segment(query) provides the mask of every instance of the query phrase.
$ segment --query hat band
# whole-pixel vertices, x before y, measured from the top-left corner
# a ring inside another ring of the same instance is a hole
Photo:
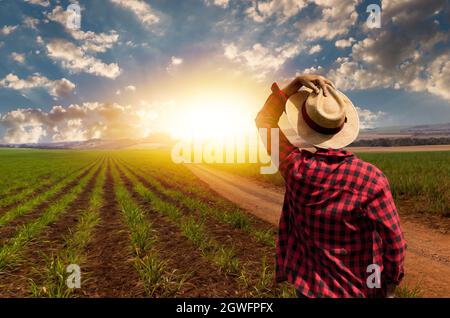
[[[337,132],[341,131],[344,125],[345,121],[339,126],[334,128],[330,128],[324,127],[318,124],[311,119],[307,113],[306,108],[304,103],[302,107],[302,115],[304,120],[308,126],[316,132],[329,135],[339,133]]]

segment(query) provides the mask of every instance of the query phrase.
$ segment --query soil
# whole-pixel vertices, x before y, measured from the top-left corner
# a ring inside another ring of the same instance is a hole
[[[0,245],[2,245],[13,236],[20,227],[21,226],[31,221],[36,219],[54,202],[56,202],[67,193],[73,187],[94,168],[94,165],[88,169],[78,176],[72,181],[65,186],[57,193],[46,201],[38,205],[29,212],[16,218],[0,228]]]
[[[167,267],[176,270],[177,275],[189,277],[176,296],[179,297],[243,297],[247,292],[237,284],[234,276],[229,275],[221,271],[202,255],[200,250],[183,236],[177,225],[156,211],[152,210],[133,189],[132,183],[124,174],[122,170],[119,170],[122,179],[127,189],[133,194],[133,198],[146,210],[147,217],[155,232],[157,255],[163,260],[168,262]],[[144,184],[149,187],[148,183]]]
[[[43,193],[62,181],[68,176],[66,175],[64,176],[59,178],[50,183],[42,185],[30,194],[20,199],[21,202],[26,201],[42,193]],[[86,169],[90,170],[89,167],[93,167],[98,162],[96,159],[94,163],[90,163],[71,172],[70,174],[75,174]],[[19,203],[15,202],[10,204],[0,207],[0,215],[4,213]],[[4,196],[15,195],[22,191],[23,190],[27,188],[25,187],[20,187],[22,188],[15,189],[15,191]],[[47,175],[42,178],[44,178],[50,175]]]
[[[82,269],[85,278],[79,293],[81,297],[144,297],[144,289],[133,266],[133,256],[130,247],[130,233],[123,223],[122,216],[115,197],[114,186],[114,182],[111,171],[111,164],[108,163],[107,173],[104,188],[104,204],[100,211],[100,222],[95,228],[93,237],[87,248],[87,256],[85,264]]]
[[[28,245],[22,262],[11,271],[4,275],[0,276],[0,297],[24,297],[31,296],[29,287],[30,279],[38,283],[43,271],[38,271],[45,266],[45,258],[55,254],[64,247],[64,238],[72,232],[78,222],[81,212],[89,206],[89,197],[101,168],[99,166],[96,171],[89,181],[86,187],[74,202],[73,201],[65,211],[58,217],[57,221],[49,226]]]

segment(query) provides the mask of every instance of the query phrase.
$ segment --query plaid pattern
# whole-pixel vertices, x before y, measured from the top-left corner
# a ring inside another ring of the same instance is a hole
[[[287,280],[293,283],[298,293],[310,297],[384,297],[387,283],[398,284],[403,276],[403,264],[406,245],[400,226],[399,219],[387,179],[379,169],[344,150],[319,150],[314,153],[294,147],[280,130],[280,172],[286,181],[286,192],[279,225],[276,260],[276,282]],[[261,111],[257,114],[256,123],[258,127],[278,127],[278,121],[285,108],[286,99],[279,91],[278,86],[274,84],[270,95]],[[382,288],[368,288],[366,281],[373,271],[367,272],[367,267],[372,263],[380,266]]]

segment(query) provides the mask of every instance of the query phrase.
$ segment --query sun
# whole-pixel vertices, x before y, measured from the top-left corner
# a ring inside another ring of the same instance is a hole
[[[252,112],[249,111],[249,105],[246,97],[230,93],[220,95],[212,94],[203,95],[194,99],[183,106],[183,110],[178,113],[170,131],[173,136],[178,139],[209,140],[216,140],[236,137],[247,134],[254,129],[254,122],[252,118]]]

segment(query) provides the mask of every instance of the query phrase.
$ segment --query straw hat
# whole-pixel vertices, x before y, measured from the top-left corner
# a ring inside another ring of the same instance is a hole
[[[327,98],[324,96],[321,87],[318,95],[308,88],[304,88],[289,98],[286,107],[286,111],[289,122],[294,128],[299,136],[307,142],[320,148],[331,148],[336,149],[345,147],[354,141],[358,135],[359,129],[359,120],[357,110],[347,96],[327,84],[328,94]]]

